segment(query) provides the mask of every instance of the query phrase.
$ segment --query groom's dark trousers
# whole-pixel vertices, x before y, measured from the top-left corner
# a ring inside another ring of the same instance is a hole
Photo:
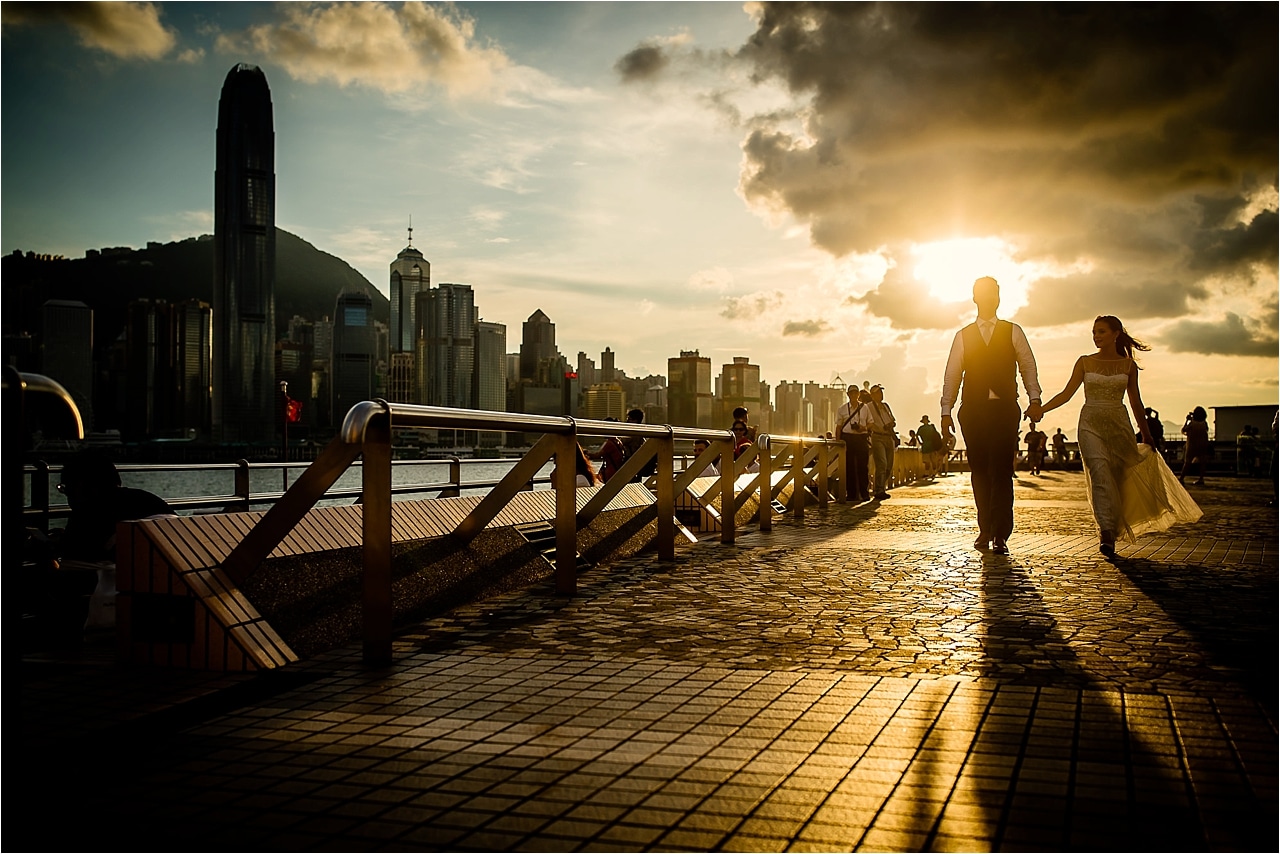
[[[1013,531],[1013,483],[1015,459],[1017,455],[1021,414],[1016,397],[1010,401],[1004,399],[964,401],[958,412],[958,419],[964,440],[971,473],[971,482],[977,513],[980,540],[1007,540]]]

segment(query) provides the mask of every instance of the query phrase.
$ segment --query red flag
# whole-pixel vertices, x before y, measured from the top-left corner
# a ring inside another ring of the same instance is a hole
[[[301,420],[302,402],[291,398],[287,398],[286,413],[286,418],[289,423],[295,423]]]

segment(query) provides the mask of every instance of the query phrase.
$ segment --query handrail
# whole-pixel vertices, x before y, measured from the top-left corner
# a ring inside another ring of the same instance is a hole
[[[391,661],[392,465],[393,429],[454,429],[543,434],[534,445],[474,506],[450,534],[462,544],[473,540],[549,461],[554,461],[555,518],[554,581],[557,594],[572,595],[577,591],[577,534],[653,461],[657,472],[649,481],[655,502],[641,509],[637,518],[651,517],[657,524],[656,544],[659,560],[675,559],[675,493],[687,487],[714,458],[719,460],[721,542],[734,542],[736,514],[753,492],[759,494],[761,531],[770,531],[774,497],[791,484],[791,512],[799,518],[803,514],[810,486],[816,490],[818,503],[826,505],[832,476],[842,494],[844,443],[817,437],[763,436],[735,461],[731,431],[445,408],[369,400],[353,406],[344,418],[341,430],[228,555],[221,568],[236,585],[247,580],[357,459],[362,457],[362,613],[365,662],[382,665]],[[593,489],[580,509],[575,478],[580,436],[640,438],[644,441],[608,482]],[[675,470],[675,441],[706,440],[711,446],[678,476]],[[756,458],[761,471],[740,490],[735,482]],[[788,472],[773,483],[773,467],[788,462]]]
[[[391,657],[391,436],[394,428],[486,430],[504,432],[541,432],[543,436],[480,501],[451,534],[464,543],[478,535],[550,459],[556,462],[551,484],[556,492],[554,570],[556,592],[572,596],[576,590],[577,531],[617,495],[649,459],[656,458],[655,505],[641,512],[656,514],[658,557],[663,560],[675,559],[674,441],[703,439],[715,444],[723,462],[721,484],[726,508],[733,508],[732,434],[728,431],[434,407],[374,400],[358,403],[349,410],[335,439],[329,444],[223,562],[223,571],[237,584],[247,579],[358,456],[362,456],[363,585],[364,658],[369,663],[387,663]],[[580,512],[577,507],[576,466],[578,436],[629,436],[645,440],[611,481],[600,487]],[[735,530],[731,521],[722,526],[721,539],[731,543]]]
[[[788,485],[792,485],[790,511],[797,520],[802,519],[807,501],[808,487],[812,485],[818,495],[818,503],[824,507],[828,502],[830,481],[833,476],[837,479],[838,489],[837,499],[842,501],[847,488],[843,476],[845,447],[843,441],[814,437],[761,434],[755,441],[760,450],[761,471],[758,478],[761,490],[758,518],[759,531],[766,532],[772,531],[772,500]],[[786,474],[775,484],[772,478],[774,462],[789,458],[790,465]],[[774,445],[778,446],[778,455],[774,456]]]

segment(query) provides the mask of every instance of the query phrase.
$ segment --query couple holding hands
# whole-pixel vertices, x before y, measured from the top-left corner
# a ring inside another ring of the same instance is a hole
[[[1080,414],[1078,439],[1091,507],[1099,528],[1100,551],[1109,558],[1114,556],[1117,537],[1132,541],[1137,535],[1200,519],[1201,511],[1154,449],[1138,384],[1138,368],[1133,352],[1151,349],[1128,334],[1118,317],[1098,316],[1091,331],[1096,352],[1078,358],[1064,390],[1043,404],[1034,356],[1021,327],[995,317],[1000,301],[999,285],[993,277],[977,278],[972,289],[978,319],[956,333],[946,367],[941,400],[941,428],[947,440],[954,432],[952,409],[959,396],[958,420],[964,436],[979,527],[975,548],[1008,555],[1008,541],[1013,529],[1013,480],[1021,420],[1015,373],[1020,373],[1030,401],[1024,415],[1038,423],[1044,414],[1069,402],[1083,384],[1086,398]],[[1126,396],[1139,426],[1143,444],[1138,444],[1123,402]]]

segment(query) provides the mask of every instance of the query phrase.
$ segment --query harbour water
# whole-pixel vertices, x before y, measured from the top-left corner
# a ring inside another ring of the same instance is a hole
[[[153,467],[133,467],[121,465],[120,473],[123,486],[146,490],[167,499],[232,496],[235,492],[236,467],[230,465],[193,468]],[[485,493],[492,482],[500,480],[517,463],[515,459],[463,460],[461,466],[461,495]],[[433,460],[409,463],[397,462],[392,471],[393,486],[398,487],[446,483],[451,481],[449,461]],[[281,468],[272,466],[254,466],[249,469],[250,495],[278,495],[285,488]],[[333,491],[361,489],[362,469],[358,462],[342,474],[332,488]],[[55,488],[59,478],[56,470],[50,474],[49,505],[52,509],[66,506],[66,498]],[[292,485],[302,474],[306,466],[300,465],[288,469],[288,483]],[[395,500],[433,497],[437,491],[396,495]],[[351,496],[319,501],[320,506],[353,502]],[[537,479],[549,478],[553,466],[549,461],[538,473]],[[30,482],[26,481],[26,501],[30,503]],[[534,488],[547,488],[546,483],[536,484]],[[184,515],[197,511],[182,510]],[[468,488],[468,483],[481,485]]]

